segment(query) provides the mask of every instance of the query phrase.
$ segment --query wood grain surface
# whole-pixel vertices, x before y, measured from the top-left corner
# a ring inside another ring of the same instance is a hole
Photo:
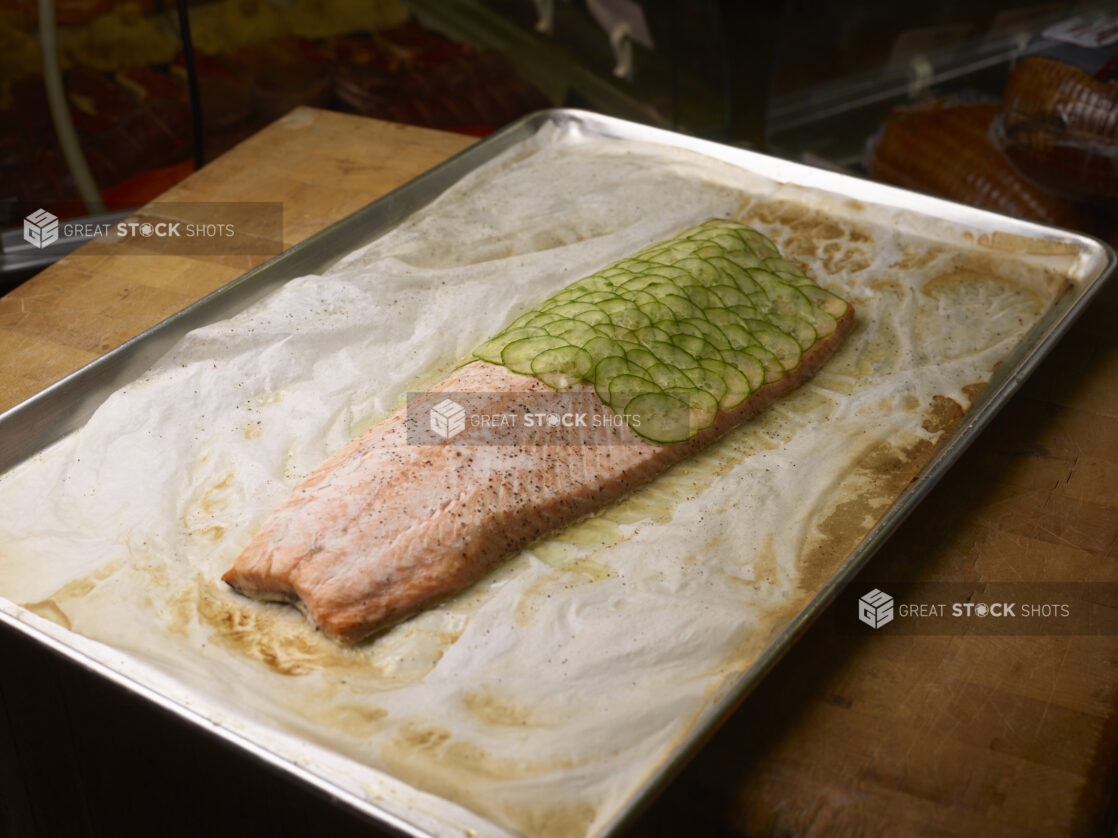
[[[266,260],[266,256],[201,255],[185,257],[138,254],[124,244],[106,247],[91,242],[0,299],[0,410],[7,409]],[[282,202],[284,245],[291,246],[427,170],[477,140],[459,135],[302,108],[259,132],[161,196],[160,201]]]
[[[1106,835],[1115,831],[1118,780],[1118,636],[1087,636],[891,636],[840,630],[849,617],[832,608],[799,642],[629,830],[634,836]],[[1118,285],[1114,282],[850,588],[857,591],[887,578],[891,591],[916,600],[931,584],[1011,581],[1096,583],[1082,599],[1113,617],[1118,570],[1118,330]],[[136,698],[4,629],[0,633],[0,836],[128,835],[156,823],[162,835],[322,834],[336,836],[389,834]],[[78,251],[0,300],[0,408],[10,407],[251,267],[247,258],[178,257]],[[468,138],[303,108],[261,132],[171,190],[165,200],[282,201],[288,247],[469,145]]]

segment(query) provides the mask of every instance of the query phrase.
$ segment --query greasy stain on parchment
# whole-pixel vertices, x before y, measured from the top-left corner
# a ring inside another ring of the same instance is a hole
[[[280,605],[242,601],[218,583],[205,580],[200,574],[169,601],[173,631],[184,632],[197,616],[213,629],[212,639],[252,659],[258,660],[282,675],[302,675],[324,666],[347,667],[356,664],[345,648],[328,640],[308,626],[307,621],[290,608]]]
[[[909,433],[893,440],[879,440],[871,444],[857,457],[851,470],[838,482],[829,507],[815,526],[816,537],[806,545],[799,564],[799,590],[812,595],[831,578],[840,566],[858,547],[887,510],[926,465],[938,447],[962,421],[967,411],[985,388],[985,382],[974,382],[961,388],[969,404],[965,406],[943,395],[935,394],[923,412],[922,430],[936,436],[932,441]]]
[[[113,576],[127,564],[123,559],[107,562],[92,573],[73,580],[61,587],[49,597],[40,601],[21,604],[22,607],[69,630],[73,629],[71,617],[66,610],[72,603],[86,598],[100,585]]]
[[[577,711],[566,702],[562,707],[546,707],[538,703],[528,704],[513,701],[501,695],[499,689],[486,685],[470,688],[462,694],[462,706],[465,711],[487,725],[495,725],[505,727],[517,727],[559,724]]]
[[[860,455],[852,468],[837,484],[829,509],[815,526],[816,537],[807,544],[799,563],[799,589],[814,594],[833,576],[837,569],[860,544],[880,518],[917,474],[933,453],[935,446],[930,441],[907,433],[903,438],[892,441],[876,441]]]
[[[837,219],[831,214],[809,208],[792,200],[764,200],[753,205],[748,223],[760,223],[775,228],[769,231],[784,257],[803,266],[819,263],[827,275],[862,273],[872,265],[874,237],[867,228],[844,219]],[[826,286],[825,277],[816,276],[817,281]]]
[[[228,508],[238,497],[236,478],[232,472],[227,472],[217,481],[198,492],[185,503],[180,518],[183,530],[188,536],[204,538],[214,542],[220,541],[225,533],[225,528],[215,522],[218,514]],[[209,457],[203,456],[200,462],[205,463]]]
[[[211,629],[211,639],[283,675],[298,676],[317,671],[329,672],[332,679],[345,682],[355,693],[402,687],[419,682],[438,662],[447,649],[459,638],[464,619],[455,630],[434,630],[415,623],[404,623],[382,634],[376,642],[354,647],[344,646],[328,638],[315,628],[312,622],[293,607],[279,603],[262,603],[236,594],[220,583],[199,577],[169,600],[172,632],[185,633],[196,619]]]

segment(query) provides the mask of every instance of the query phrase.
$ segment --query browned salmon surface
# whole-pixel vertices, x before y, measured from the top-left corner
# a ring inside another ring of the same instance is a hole
[[[401,409],[333,455],[294,489],[291,495],[267,520],[223,578],[237,590],[254,597],[295,602],[327,634],[344,642],[355,643],[474,583],[493,566],[537,540],[612,503],[737,426],[810,377],[836,349],[854,321],[849,307],[832,334],[820,339],[785,376],[766,382],[739,406],[719,414],[715,423],[684,443],[656,444],[643,440],[624,424],[608,429],[613,438],[591,444],[533,445],[511,444],[474,445],[414,444],[408,438],[406,410]],[[435,386],[438,392],[540,394],[555,392],[536,378],[480,361],[459,368]]]

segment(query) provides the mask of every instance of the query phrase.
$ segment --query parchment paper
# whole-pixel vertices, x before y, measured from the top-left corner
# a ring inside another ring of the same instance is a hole
[[[328,779],[437,834],[584,835],[605,824],[853,548],[921,466],[994,369],[1063,289],[1072,256],[1029,257],[961,238],[841,197],[780,185],[695,153],[549,130],[481,169],[378,242],[342,258],[328,274],[298,279],[243,314],[192,333],[144,377],[111,397],[82,429],[0,480],[0,590],[5,606],[110,665]],[[287,605],[254,603],[231,592],[218,580],[256,529],[303,475],[418,388],[432,384],[505,323],[570,282],[616,259],[713,216],[732,216],[758,227],[823,284],[854,301],[859,327],[816,379],[702,455],[689,460],[628,500],[521,553],[471,589],[356,650],[335,647]]]

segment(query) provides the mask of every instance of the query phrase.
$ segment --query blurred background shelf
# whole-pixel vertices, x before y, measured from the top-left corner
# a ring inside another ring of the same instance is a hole
[[[928,7],[877,0],[773,0],[761,3],[702,0],[196,0],[187,4],[201,104],[203,160],[211,160],[294,107],[308,105],[482,137],[525,113],[548,106],[580,107],[764,151],[808,163],[868,175],[867,149],[897,109],[945,96],[999,100],[1024,48],[1046,28],[1069,17],[1114,14],[1116,3],[951,0]],[[192,171],[191,109],[183,34],[172,0],[56,0],[57,38],[67,105],[93,178],[108,209],[121,212],[144,204]],[[41,207],[64,219],[88,215],[57,140],[46,100],[35,0],[15,0],[0,12],[0,229],[17,232],[25,216]],[[44,262],[10,254],[0,262],[0,291],[11,288]],[[1106,236],[1117,226],[1112,210],[1089,207],[1083,213],[1085,230]]]

